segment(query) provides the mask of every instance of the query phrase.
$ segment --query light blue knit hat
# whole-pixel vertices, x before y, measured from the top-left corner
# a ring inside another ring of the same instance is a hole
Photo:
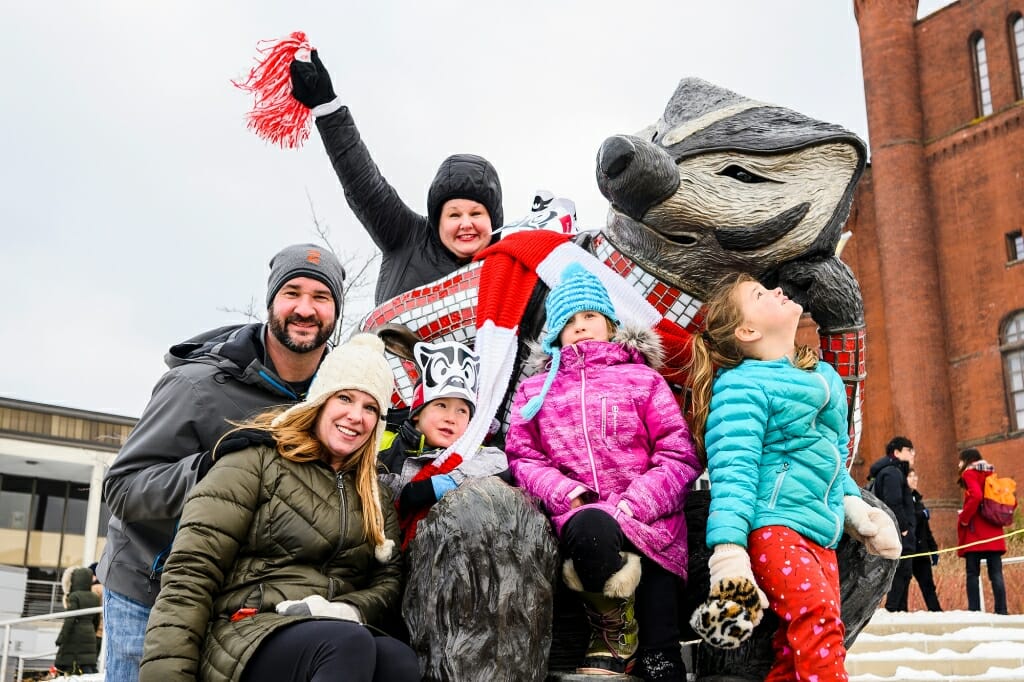
[[[562,331],[570,319],[577,313],[584,311],[592,311],[599,312],[618,326],[619,322],[607,291],[599,278],[590,272],[578,262],[571,262],[562,272],[559,283],[549,293],[546,299],[547,320],[546,325],[547,333],[542,340],[542,350],[552,357],[550,368],[545,382],[539,394],[529,400],[521,410],[521,415],[528,420],[532,419],[540,409],[560,366],[561,348],[558,343]]]

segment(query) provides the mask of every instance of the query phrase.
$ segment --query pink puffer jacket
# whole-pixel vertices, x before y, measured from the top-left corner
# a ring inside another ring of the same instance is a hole
[[[511,469],[519,485],[543,502],[558,536],[565,522],[579,509],[599,507],[616,518],[626,537],[644,554],[674,574],[686,578],[688,554],[684,504],[690,485],[702,471],[687,426],[668,384],[658,372],[644,363],[645,357],[660,360],[661,348],[656,336],[647,330],[621,329],[612,342],[588,341],[562,349],[561,363],[554,382],[535,418],[526,422],[519,413],[528,400],[539,393],[546,376],[546,371],[524,380],[517,390],[505,445]],[[570,494],[582,486],[586,491],[583,506],[570,509]],[[621,500],[627,501],[632,518],[618,507]]]

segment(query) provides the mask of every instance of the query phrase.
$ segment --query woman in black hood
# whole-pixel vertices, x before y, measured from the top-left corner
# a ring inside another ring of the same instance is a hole
[[[420,215],[407,206],[381,174],[362,140],[349,110],[334,93],[328,72],[314,49],[310,62],[295,60],[291,63],[292,96],[312,110],[320,135],[343,188],[350,207],[382,252],[382,263],[375,295],[376,305],[404,292],[448,275],[471,260],[477,252],[498,239],[493,231],[502,226],[502,192],[496,170],[486,159],[469,153],[449,156],[440,166],[427,194],[428,216]]]

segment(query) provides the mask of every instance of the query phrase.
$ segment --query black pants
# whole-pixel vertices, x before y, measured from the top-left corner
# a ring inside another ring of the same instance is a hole
[[[57,669],[62,675],[72,675],[72,676],[88,674],[95,674],[99,671],[97,665],[76,665],[67,670]]]
[[[417,657],[411,648],[391,637],[377,636],[360,624],[342,620],[312,620],[300,622],[276,631],[263,640],[246,665],[241,680],[247,682],[416,682],[421,679]]]
[[[1002,569],[1001,553],[994,551],[983,551],[981,552],[966,552],[964,556],[966,564],[966,586],[968,602],[968,610],[973,611],[980,611],[980,563],[983,558],[986,562],[987,570],[993,593],[995,614],[1007,614],[1007,604],[1006,593]]]
[[[888,611],[906,611],[909,588],[911,579],[913,574],[912,559],[901,559],[898,564],[891,586],[886,599],[884,608]]]
[[[585,509],[572,516],[562,529],[562,555],[571,559],[585,591],[601,592],[609,577],[624,566],[619,552],[633,552],[641,556],[641,579],[636,591],[635,613],[639,627],[639,641],[641,649],[679,648],[678,601],[677,593],[679,578],[642,554],[626,539],[616,521],[603,510]]]
[[[917,582],[920,589],[928,611],[942,611],[937,595],[932,571],[931,556],[921,556],[912,559],[912,573],[914,578]],[[905,608],[901,610],[909,610]]]

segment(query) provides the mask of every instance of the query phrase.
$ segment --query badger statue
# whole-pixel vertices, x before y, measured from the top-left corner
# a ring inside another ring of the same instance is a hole
[[[679,347],[701,329],[701,306],[718,279],[729,272],[746,271],[800,303],[818,325],[823,360],[834,365],[846,383],[851,419],[851,457],[859,443],[865,341],[862,297],[854,276],[837,254],[855,188],[865,166],[865,144],[850,131],[782,107],[760,103],[694,77],[682,80],[656,123],[636,134],[607,137],[597,154],[596,182],[610,204],[606,226],[574,236],[573,240],[626,280],[664,317],[657,330]],[[502,537],[519,537],[518,552],[505,551],[506,568],[487,550],[492,540],[460,533],[462,548],[429,546],[421,538],[446,538],[452,533],[419,533],[410,548],[410,577],[403,613],[427,679],[493,679],[544,680],[548,672],[534,663],[548,656],[550,672],[570,666],[577,652],[567,650],[586,645],[563,617],[553,568],[558,565],[555,544],[527,520],[539,515],[524,495],[503,495],[501,504],[465,504],[458,489],[438,502],[420,527],[443,523],[446,528],[503,528]],[[361,327],[379,331],[389,342],[397,389],[393,407],[400,413],[410,403],[417,372],[407,349],[411,339],[474,341],[477,321],[473,313],[481,269],[479,260],[443,279],[394,298],[370,312]],[[889,586],[897,562],[867,554],[860,544],[845,536],[839,547],[844,618],[848,646],[870,618]],[[693,660],[697,680],[761,680],[772,661],[770,641],[776,622],[769,616],[741,648],[727,651],[699,645]],[[709,499],[707,490],[695,490],[686,504],[690,549],[689,576],[680,605],[680,623],[686,637],[686,619],[708,594],[708,550],[703,539]],[[523,616],[494,615],[495,585],[513,583],[521,573],[532,597],[521,600],[539,621],[555,620],[553,636],[541,636],[524,626],[510,632],[501,623],[523,623]],[[519,343],[538,338],[543,327],[545,283],[539,282],[519,323]],[[469,571],[477,577],[461,583],[459,600],[439,596],[430,583],[439,574],[438,557],[444,555],[451,571]],[[491,651],[491,656],[476,656],[478,669],[462,660],[456,644],[473,636],[473,651]],[[672,385],[683,384],[682,363],[674,362],[662,371]],[[511,393],[509,389],[499,410],[498,441],[507,421]],[[516,363],[510,390],[523,374],[522,363]],[[537,577],[539,565],[552,582],[547,588]],[[483,585],[488,594],[473,595],[473,585]],[[461,609],[457,617],[437,609]]]

